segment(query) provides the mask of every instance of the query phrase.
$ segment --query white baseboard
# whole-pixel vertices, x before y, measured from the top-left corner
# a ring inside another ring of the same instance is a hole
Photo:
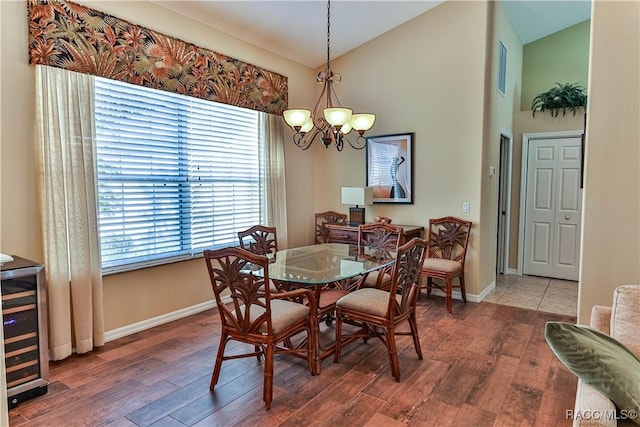
[[[148,319],[105,332],[105,342],[108,342],[170,322],[217,307],[214,299],[206,302]],[[495,282],[493,282],[483,290],[479,295],[467,293],[467,301],[477,303],[481,302],[491,291],[495,289]],[[452,292],[452,299],[462,300],[461,292],[458,290]],[[443,292],[437,289],[433,289],[432,294],[445,297]],[[226,303],[230,302],[230,297],[225,297],[223,302]]]
[[[216,307],[216,302],[214,300],[209,301],[168,313],[152,318],[105,332],[105,342],[111,341],[167,323],[176,320]]]
[[[518,270],[516,269],[509,268],[506,270],[506,274],[511,275],[518,275]]]
[[[492,292],[495,289],[496,285],[495,281],[493,281],[477,296],[478,300],[477,302],[480,302],[486,298],[488,294]]]
[[[488,286],[479,294],[474,294],[466,293],[467,301],[477,303],[481,302],[489,293],[495,289],[495,281]],[[452,293],[452,298],[458,300],[462,300],[462,296],[460,290],[453,290]],[[435,295],[445,297],[445,293],[437,289],[432,289],[432,294]]]

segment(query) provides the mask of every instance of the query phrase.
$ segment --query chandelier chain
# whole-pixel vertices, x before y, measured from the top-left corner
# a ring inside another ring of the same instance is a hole
[[[330,49],[331,34],[330,29],[331,20],[330,7],[330,0],[327,0],[327,63],[325,71],[319,71],[315,81],[324,85],[313,110],[303,109],[289,109],[284,111],[284,120],[295,132],[292,137],[293,143],[299,148],[306,151],[318,136],[326,148],[333,144],[339,152],[343,150],[345,140],[353,149],[363,149],[367,146],[364,132],[372,127],[375,121],[375,115],[367,113],[353,114],[352,109],[342,107],[333,87],[333,83],[341,82],[341,75],[332,71],[330,63],[331,56]],[[358,132],[355,142],[350,141],[347,135],[352,129]]]
[[[330,0],[328,0],[327,5],[327,69],[331,68],[330,67]]]

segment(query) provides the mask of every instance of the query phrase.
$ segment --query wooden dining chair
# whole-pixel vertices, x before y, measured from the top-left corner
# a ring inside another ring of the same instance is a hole
[[[265,255],[277,252],[278,248],[277,239],[277,233],[276,228],[262,225],[254,225],[248,229],[237,233],[239,239],[240,247],[258,255]]]
[[[466,295],[464,275],[464,268],[468,244],[472,226],[472,222],[449,216],[429,220],[428,241],[428,254],[420,275],[427,278],[426,288],[429,295],[434,287],[445,293],[447,311],[452,314],[452,288],[460,288],[462,299],[466,304]],[[460,283],[454,286],[453,281],[457,277]]]
[[[427,241],[416,237],[397,249],[397,256],[391,274],[391,284],[388,291],[374,288],[362,288],[348,294],[338,300],[336,304],[336,321],[335,332],[336,336],[334,362],[339,362],[344,344],[361,338],[365,340],[371,337],[375,337],[381,340],[387,348],[392,374],[396,381],[400,382],[400,371],[395,339],[395,335],[411,335],[418,358],[422,361],[422,355],[417,327],[415,309],[419,288],[419,275],[426,255]],[[362,326],[355,333],[343,333],[343,323]],[[398,331],[397,327],[405,321],[409,324],[410,331]]]
[[[365,247],[369,248],[369,255],[375,257],[386,259],[391,257],[393,252],[398,249],[403,233],[403,228],[399,226],[395,226],[385,223],[373,223],[359,225],[359,235],[358,239],[360,250]],[[375,287],[381,289],[388,289],[391,282],[391,267],[369,273],[360,284],[360,287]]]
[[[203,251],[206,263],[221,320],[222,331],[209,390],[213,390],[218,381],[223,360],[255,356],[259,360],[264,356],[264,374],[263,397],[266,409],[270,409],[273,393],[274,354],[282,353],[297,356],[306,359],[310,373],[315,376],[316,320],[316,303],[314,295],[310,290],[302,289],[272,294],[268,286],[263,286],[269,279],[269,263],[268,258],[237,247],[229,247],[224,249]],[[253,345],[255,351],[241,354],[225,355],[225,348],[230,339]],[[292,337],[304,332],[307,337],[296,347],[291,346]],[[305,305],[290,301],[290,299],[304,298]],[[261,274],[255,274],[259,270]]]
[[[237,233],[239,241],[240,247],[258,255],[266,255],[274,253],[278,251],[277,238],[277,233],[276,228],[262,225],[255,225],[247,229]],[[269,281],[271,292],[279,292],[280,288],[273,281]]]
[[[326,226],[328,224],[338,224],[342,225],[346,224],[347,219],[347,215],[333,211],[325,211],[327,212],[315,213],[315,243],[317,244],[330,242],[329,235],[329,231]]]

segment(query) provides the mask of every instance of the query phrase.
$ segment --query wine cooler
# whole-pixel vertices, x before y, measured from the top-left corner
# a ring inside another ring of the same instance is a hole
[[[48,357],[46,300],[44,284],[44,266],[21,257],[13,257],[13,261],[3,263],[0,269],[5,360],[8,406],[12,408],[27,399],[46,393],[48,388]]]

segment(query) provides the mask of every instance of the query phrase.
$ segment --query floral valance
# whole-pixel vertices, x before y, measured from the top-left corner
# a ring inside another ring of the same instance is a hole
[[[28,0],[29,38],[29,64],[41,64],[112,79],[134,84],[280,115],[287,108],[288,86],[286,77],[221,54],[154,31],[73,2],[61,0]]]

